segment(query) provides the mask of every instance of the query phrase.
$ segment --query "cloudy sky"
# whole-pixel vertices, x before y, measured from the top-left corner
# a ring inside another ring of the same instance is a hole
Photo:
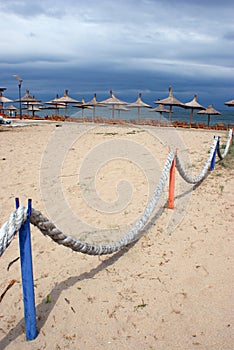
[[[5,95],[10,98],[17,98],[18,91],[17,82],[11,75],[18,74],[23,78],[22,93],[28,88],[31,94],[45,101],[54,98],[56,94],[63,95],[65,88],[69,89],[69,95],[80,100],[84,96],[88,101],[95,91],[99,100],[107,98],[111,88],[118,97],[132,102],[136,99],[138,92],[142,92],[143,100],[153,105],[153,101],[168,96],[168,86],[172,84],[174,96],[185,102],[191,101],[195,92],[198,96],[198,101],[206,106],[212,102],[218,108],[223,107],[223,102],[234,98],[234,0],[198,0],[194,1],[184,0],[120,0],[116,1],[78,0],[0,0],[1,35],[0,44],[0,86],[7,87]]]

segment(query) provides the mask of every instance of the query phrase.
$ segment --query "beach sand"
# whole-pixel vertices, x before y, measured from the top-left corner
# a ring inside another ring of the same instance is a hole
[[[16,281],[4,296],[0,304],[0,349],[50,349],[96,349],[127,349],[188,350],[193,349],[232,350],[234,345],[233,280],[233,169],[216,164],[215,170],[195,189],[185,183],[176,172],[175,201],[175,210],[170,210],[166,207],[168,184],[151,221],[141,238],[131,246],[109,256],[90,256],[77,253],[55,243],[31,225],[36,311],[39,334],[33,342],[26,341],[24,323],[20,263],[18,259],[7,271],[8,264],[19,256],[18,234],[1,257],[0,295],[12,279]],[[32,198],[33,207],[48,216],[66,233],[93,242],[108,242],[117,239],[127,231],[141,215],[158,181],[168,154],[168,148],[178,148],[178,154],[194,177],[200,172],[207,158],[214,135],[221,135],[221,143],[226,141],[227,132],[217,131],[109,125],[87,125],[68,123],[60,124],[39,122],[26,126],[0,129],[0,174],[1,180],[0,203],[0,224],[5,223],[14,207],[14,197],[19,197],[22,205],[27,205],[27,199]],[[118,182],[127,178],[128,184],[122,181],[119,188]]]

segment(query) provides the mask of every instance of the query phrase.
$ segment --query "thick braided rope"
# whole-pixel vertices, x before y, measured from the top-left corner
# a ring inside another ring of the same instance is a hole
[[[221,160],[225,158],[227,154],[230,147],[232,141],[232,137],[233,131],[231,128],[228,133],[228,136],[224,152],[222,153],[221,154],[220,147],[219,143],[218,141],[217,153],[219,157]]]
[[[136,223],[134,227],[125,235],[117,241],[109,244],[100,245],[96,244],[90,244],[86,242],[83,242],[70,236],[65,235],[65,234],[55,227],[55,225],[46,218],[43,214],[36,210],[32,209],[32,213],[30,217],[30,221],[33,225],[37,226],[44,235],[47,235],[56,242],[70,248],[75,251],[90,255],[100,255],[111,254],[119,250],[125,246],[131,243],[140,237],[139,231],[143,228],[149,219],[155,208],[162,193],[165,186],[174,156],[173,150],[169,155],[160,179],[158,184],[153,194],[152,198],[146,207],[143,213]]]
[[[24,206],[20,206],[19,208],[15,210],[11,213],[8,221],[4,223],[2,227],[0,229],[0,256],[2,255],[13,239],[15,235],[27,218],[27,210]]]
[[[196,184],[200,182],[205,178],[210,167],[211,162],[217,145],[218,139],[219,138],[215,137],[211,147],[210,150],[208,158],[200,174],[194,178],[192,178],[188,176],[183,168],[179,158],[177,154],[176,155],[176,167],[181,177],[188,183],[192,184]]]

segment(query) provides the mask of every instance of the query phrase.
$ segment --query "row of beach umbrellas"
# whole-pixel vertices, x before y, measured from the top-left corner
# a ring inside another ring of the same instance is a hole
[[[29,90],[26,90],[26,94],[20,99],[15,100],[14,102],[21,102],[25,105],[27,110],[32,112],[33,116],[36,111],[40,111],[41,108],[48,109],[52,108],[58,111],[63,108],[67,109],[69,104],[73,104],[73,107],[82,109],[82,118],[84,109],[93,109],[93,118],[95,117],[96,107],[101,107],[110,106],[112,111],[112,120],[117,109],[120,117],[120,111],[127,111],[131,108],[136,108],[138,111],[138,122],[140,122],[140,112],[141,108],[149,108],[151,111],[160,113],[160,117],[164,113],[169,113],[169,122],[172,121],[173,106],[190,109],[190,127],[193,119],[194,110],[199,110],[198,114],[208,114],[208,127],[210,123],[210,115],[220,115],[221,113],[214,109],[213,105],[211,105],[206,108],[197,102],[197,97],[195,94],[193,99],[185,104],[174,97],[171,86],[169,86],[169,96],[164,99],[159,99],[153,102],[159,106],[153,109],[150,105],[142,101],[142,96],[140,92],[136,101],[130,104],[117,98],[111,89],[109,98],[99,102],[95,93],[91,101],[87,102],[86,103],[83,97],[81,102],[73,98],[68,95],[68,91],[67,89],[62,97],[56,96],[54,99],[46,102],[47,107],[42,107],[41,101],[30,95]],[[8,110],[13,112],[17,110],[16,106],[11,105],[5,108],[4,107],[4,103],[11,103],[13,101],[4,96],[1,91],[0,96],[0,109]],[[231,107],[234,106],[234,100],[229,101],[224,103],[224,104]],[[164,107],[169,106],[169,110]]]

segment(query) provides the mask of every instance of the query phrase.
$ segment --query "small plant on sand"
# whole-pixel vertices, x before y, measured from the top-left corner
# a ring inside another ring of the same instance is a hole
[[[133,130],[125,133],[128,135],[131,134],[141,133],[139,132],[144,132],[144,130]]]
[[[145,308],[147,305],[144,301],[143,298],[141,304],[139,304],[136,306],[135,307],[135,311],[139,309]]]
[[[219,186],[221,194],[223,193],[224,189],[224,185],[221,185]]]
[[[234,145],[231,145],[227,154],[225,158],[221,160],[220,160],[218,164],[225,168],[229,169],[233,169],[234,165]]]
[[[51,296],[49,295],[47,295],[46,300],[46,304],[51,303]]]

